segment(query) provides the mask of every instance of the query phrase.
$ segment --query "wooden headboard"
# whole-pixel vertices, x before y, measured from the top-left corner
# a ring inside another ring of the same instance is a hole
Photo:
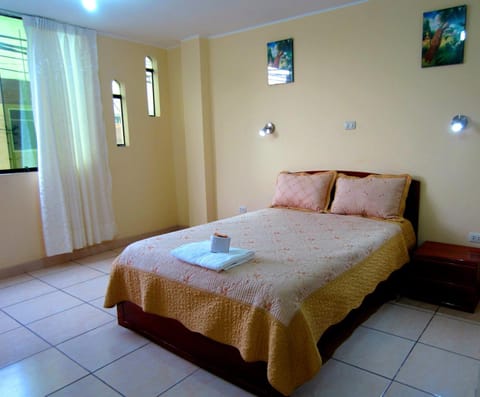
[[[416,236],[418,236],[419,209],[420,193],[420,183],[417,179],[412,179],[407,198],[406,202],[406,206],[404,214],[404,218],[408,219],[411,223],[415,231]],[[338,173],[340,173],[351,176],[361,177],[365,177],[372,174],[379,175],[378,173],[367,172],[359,171],[353,171],[337,170]],[[323,171],[304,171],[308,173],[322,172]],[[333,200],[334,194],[334,189],[332,189],[332,195],[331,199]]]

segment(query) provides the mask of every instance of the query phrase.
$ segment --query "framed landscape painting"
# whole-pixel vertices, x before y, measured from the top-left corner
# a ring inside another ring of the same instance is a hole
[[[268,84],[271,85],[290,83],[294,81],[293,46],[293,38],[277,41],[267,43],[267,56]]]
[[[457,64],[463,63],[464,57],[464,47],[466,35],[466,5],[465,5],[423,13],[422,59],[422,67],[427,67]]]

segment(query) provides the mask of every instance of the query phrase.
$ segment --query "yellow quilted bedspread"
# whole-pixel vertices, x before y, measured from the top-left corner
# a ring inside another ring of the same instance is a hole
[[[141,241],[126,248],[114,263],[104,305],[109,308],[122,301],[134,302],[146,312],[176,319],[192,331],[199,332],[219,342],[235,346],[245,361],[267,361],[267,376],[272,386],[286,395],[315,375],[322,363],[316,344],[323,332],[330,326],[340,321],[386,278],[409,260],[408,250],[416,240],[409,222],[387,222],[347,216],[274,209],[267,209]],[[171,249],[187,241],[200,241],[216,231],[224,232],[232,236],[232,244],[255,250],[257,255],[251,262],[220,273],[181,262],[168,255]]]

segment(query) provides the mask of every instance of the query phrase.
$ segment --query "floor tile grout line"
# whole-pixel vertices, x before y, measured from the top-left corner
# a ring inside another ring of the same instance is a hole
[[[20,320],[16,319],[12,316],[10,316],[22,325],[22,326],[26,326],[42,320],[44,320],[48,318],[65,312],[83,305],[85,302],[80,301],[80,302],[75,304],[75,305],[65,308],[57,312],[52,313],[39,318],[32,321],[29,321],[25,323],[20,322]],[[21,303],[26,303],[25,301]]]
[[[3,334],[11,331],[22,327],[24,325],[19,322],[19,321],[12,317],[9,313],[5,312],[1,307],[0,309],[0,313],[2,313],[6,316],[13,320],[14,321],[19,325],[15,327],[2,332],[0,332],[0,336]]]
[[[66,293],[69,293],[63,289],[68,288],[77,285],[83,282],[94,280],[101,277],[103,277],[107,274],[103,274],[87,280],[86,280],[66,286],[60,287],[53,285],[46,281],[36,277],[32,276],[33,280],[28,280],[27,282],[33,281],[35,280],[41,282],[46,285],[59,291]],[[33,299],[47,295],[53,292],[54,291],[48,291],[35,296],[24,299],[8,305],[4,306],[0,306],[0,309],[11,306],[17,304],[26,302],[32,299]],[[6,288],[13,287],[13,285],[8,287]],[[78,299],[81,299],[77,297],[75,297]],[[75,295],[69,294],[73,296]]]
[[[133,352],[138,350],[147,345],[145,344],[118,358],[108,363],[101,367],[94,370],[91,370],[84,366],[76,360],[68,355],[67,353],[55,347],[56,350],[70,360],[87,372],[87,374],[78,379],[75,380],[65,385],[60,388],[49,393],[47,397],[76,383],[83,379],[87,378],[89,376],[93,377],[115,391],[122,397],[127,397],[112,385],[107,382],[98,376],[96,373],[100,370],[115,362]]]
[[[48,267],[41,269],[30,271],[25,272],[25,274],[38,279],[42,281],[42,277],[57,275],[65,272],[72,271],[76,270],[72,268],[72,264],[78,267],[82,267],[85,265],[83,265],[69,261],[57,266],[63,266],[67,264],[68,263],[69,265],[57,270],[53,270],[48,272],[42,272],[42,274],[35,274],[33,273],[38,273],[43,270],[48,270],[49,268],[50,267]],[[49,269],[53,269],[55,266],[53,266]]]
[[[0,371],[1,371],[11,366],[15,365],[36,355],[46,351],[52,348],[53,346],[52,347],[49,343],[48,346],[26,356],[14,361],[10,362],[5,365],[0,365]]]
[[[94,300],[100,299],[105,295],[96,297],[88,301],[80,297],[75,295],[70,292],[58,287],[52,286],[58,291],[50,291],[46,293],[20,301],[4,307],[0,307],[0,310],[13,306],[29,302],[56,292],[61,292],[70,296],[80,301],[81,303],[54,313],[25,324],[21,323],[23,325],[31,324],[31,323],[45,319],[52,316],[69,310],[72,308],[77,307],[83,304],[87,304],[93,307],[98,310],[102,310],[102,309],[90,303]],[[114,316],[110,313],[103,311],[107,313],[116,318],[116,316]],[[83,282],[85,282],[97,279],[96,278],[89,280]],[[19,321],[12,317],[16,321],[20,323]],[[79,283],[73,285],[79,285]],[[69,289],[70,287],[64,287]]]
[[[118,320],[118,318],[115,310],[114,314],[113,314],[106,309],[113,309],[111,308],[107,308],[103,307],[101,308],[90,302],[101,298],[100,296],[99,298],[95,298],[91,301],[87,302],[84,303],[87,304],[93,308],[94,308],[103,312],[111,316],[114,320]]]
[[[48,294],[53,292],[55,291],[47,291],[35,296],[26,298],[27,299],[23,299],[14,303],[3,306],[0,306],[1,309],[17,304],[29,301],[29,300],[37,298]],[[45,283],[43,283],[52,288],[59,289],[56,287],[54,287]],[[42,281],[40,280],[35,280],[38,281]],[[29,280],[32,281],[34,280]]]
[[[91,375],[92,374],[88,373],[83,376],[59,388],[52,391],[45,395],[45,397],[49,397],[56,393],[61,391],[72,385],[85,379]]]
[[[410,384],[396,380],[392,380],[391,384],[396,383],[403,385],[416,390],[433,397],[438,397],[437,395],[433,393],[419,388]]]
[[[394,375],[392,380],[395,381],[398,375],[402,368],[403,367],[410,356],[412,352],[419,342],[422,336],[433,320],[437,311],[438,311],[438,307],[431,315],[431,316],[427,323],[419,334],[417,338],[414,342],[412,346],[402,362]]]
[[[124,354],[105,364],[93,370],[91,370],[76,360],[75,358],[71,357],[65,352],[58,347],[60,345],[66,342],[66,341],[60,343],[54,346],[53,347],[63,355],[69,359],[74,362],[90,374],[94,375],[95,373],[117,361],[142,348],[151,343],[143,337],[141,338],[144,339],[145,343]],[[77,336],[81,336],[93,330],[102,327],[99,326]],[[68,339],[71,340],[77,338],[75,337]],[[103,324],[103,326],[107,324]]]
[[[112,385],[107,382],[99,377],[94,373],[91,373],[91,377],[92,376],[96,379],[104,384],[115,391],[116,392],[121,396],[123,397],[127,397],[126,395],[122,393],[118,390]]]
[[[88,279],[77,282],[76,283],[63,286],[57,286],[51,283],[40,278],[37,278],[38,281],[41,281],[50,286],[57,289],[61,290],[75,286],[85,282],[94,280],[98,278],[108,275],[102,272],[102,274]]]
[[[119,390],[118,390],[109,383],[105,381],[101,378],[100,378],[94,373],[92,373],[91,376],[92,376],[96,379],[97,379],[105,385],[106,385],[110,388],[115,391],[123,397],[128,397]]]
[[[480,358],[477,358],[453,351],[437,346],[424,342],[421,341],[421,339],[428,327],[434,319],[436,316],[443,317],[443,315],[439,312],[440,308],[439,306],[425,328],[418,338],[416,345],[419,344],[444,351],[450,353],[477,361],[480,361]],[[467,321],[467,324],[473,325],[475,324],[468,323]]]
[[[30,277],[30,279],[21,281],[8,285],[2,287],[1,285],[0,287],[0,291],[4,289],[23,284],[33,280],[34,278],[29,274],[26,272],[16,276],[3,278],[4,279],[0,279],[0,281],[3,280],[16,277],[23,276],[25,275]]]
[[[159,397],[166,393],[181,383],[185,381],[185,380],[201,370],[201,368],[197,366],[196,365],[196,369],[189,374],[185,376],[169,387],[156,396],[157,397]]]
[[[109,274],[104,271],[97,268],[93,267],[91,263],[90,264],[86,264],[78,262],[79,259],[74,259],[76,260],[67,261],[61,264],[50,266],[44,267],[39,269],[27,271],[22,272],[18,274],[6,277],[0,277],[0,281],[18,277],[26,276],[40,280],[42,280],[37,276],[32,274],[32,273],[48,269],[52,269],[55,267],[64,265],[68,263],[73,263],[76,265],[89,267],[90,269],[95,270],[101,272],[105,274]],[[0,290],[16,285],[21,284],[32,280],[25,280],[23,281],[19,281],[13,284],[5,286],[0,286]],[[67,266],[66,268],[62,269],[58,269],[57,271],[53,271],[46,274],[54,274],[70,270]],[[115,254],[110,258],[115,259],[119,254]],[[108,260],[108,258],[104,258],[106,259],[99,260],[99,262]],[[88,258],[89,256],[80,259]],[[95,254],[91,256],[98,255]]]
[[[83,367],[80,363],[78,363],[57,347],[60,345],[85,334],[108,324],[114,321],[113,319],[106,323],[99,325],[86,331],[67,339],[56,344],[52,343],[43,337],[35,331],[28,327],[28,325],[23,325],[14,329],[15,330],[19,328],[23,328],[30,332],[48,345],[46,348],[33,353],[26,356],[21,359],[4,366],[0,367],[0,369],[6,368],[11,365],[15,364],[21,361],[34,356],[51,348],[53,348],[60,352],[73,361],[79,365],[84,369],[90,372],[87,368]]]
[[[480,361],[479,359],[468,356],[433,345],[428,344],[420,341],[421,338],[425,333],[428,327],[434,319],[436,315],[467,323],[471,325],[471,321],[459,318],[442,313],[439,312],[439,306],[433,312],[427,324],[417,339],[400,367],[401,368],[411,354],[414,347],[420,344],[461,356],[477,361]],[[90,375],[101,381],[114,390],[118,392],[114,387],[104,381],[96,375],[96,372],[103,368],[140,349],[148,344],[149,342],[129,352],[98,369],[91,371],[85,368],[55,346],[54,346],[47,341],[46,342],[51,346],[71,360],[86,370],[88,374],[74,382],[70,383],[72,384]],[[428,394],[433,395],[429,392],[427,392],[411,385],[395,380],[400,370],[398,370],[393,379],[389,379],[389,378],[358,366],[350,364],[341,360],[333,359],[350,366],[386,379],[390,381],[383,394],[386,393],[394,382],[410,387]],[[91,302],[100,298],[94,298],[89,301],[82,299],[67,292],[62,288],[70,288],[70,286],[59,288],[61,287],[51,286],[58,291],[66,293],[86,304],[88,304],[93,307],[99,309],[98,306],[93,305]],[[190,374],[186,376],[160,394],[161,395],[172,389],[174,387],[182,382],[189,377],[201,369],[198,368]],[[409,338],[404,337],[380,330],[375,328],[362,325],[366,328],[411,341],[414,340]],[[20,323],[15,319],[10,316],[0,308],[0,312],[4,313],[21,325],[16,328],[23,327],[28,329],[32,332],[28,327]],[[410,309],[425,312],[432,312],[431,310],[425,309],[419,309],[412,307]],[[88,279],[72,285],[76,285],[87,282],[93,279]],[[38,298],[46,294],[41,294],[39,296],[27,299],[28,300]],[[32,355],[38,354],[49,349],[45,349]],[[406,307],[406,304],[398,304],[399,306]],[[51,285],[41,279],[37,279],[49,285]],[[94,268],[97,271],[109,275],[102,271]],[[100,327],[100,326],[93,328],[87,332]],[[82,266],[89,266],[85,264],[78,264]],[[15,285],[24,284],[22,283],[13,284]],[[107,312],[109,314],[114,318],[116,317]],[[33,279],[37,278],[29,275]],[[95,279],[103,276],[99,276],[94,278]],[[24,282],[32,281],[30,279]],[[84,333],[77,335],[79,336],[84,334]],[[105,325],[111,322],[109,322],[102,325]],[[63,310],[66,311],[71,308]],[[48,292],[52,294],[52,291]],[[396,305],[398,303],[392,303]],[[81,306],[79,305],[73,307]],[[64,343],[64,341],[59,343]]]
[[[50,349],[54,349],[61,354],[87,372],[86,375],[70,383],[68,386],[75,383],[89,375],[93,375],[111,388],[118,392],[115,388],[98,377],[97,372],[102,369],[128,355],[144,347],[150,343],[148,340],[142,337],[145,341],[145,343],[129,352],[124,354],[94,370],[91,370],[79,362],[74,358],[69,356],[66,352],[62,351],[58,346],[66,342],[62,342],[56,345],[52,344],[46,340],[44,341],[50,346],[40,351],[30,355],[12,364],[10,364],[2,368],[6,368],[9,366],[22,361]],[[25,326],[29,331],[33,333],[40,338],[43,339],[40,335],[38,335],[27,327]],[[96,327],[86,332],[88,332],[99,327]],[[78,335],[79,336],[85,333]],[[119,392],[123,396],[123,394]]]
[[[432,348],[433,348],[449,353],[475,361],[480,363],[480,358],[477,358],[461,353],[446,349],[446,348],[441,347],[437,346],[427,343],[419,341],[418,344]]]
[[[95,374],[101,370],[131,354],[142,349],[148,345],[153,343],[141,335],[138,336],[141,336],[143,340],[144,338],[145,343],[126,353],[120,356],[96,369],[92,371],[89,371],[93,374]]]
[[[415,339],[410,338],[400,335],[394,333],[369,326],[362,324],[358,327],[358,328],[362,327],[367,329],[375,331],[381,333],[385,335],[397,337],[404,340],[412,342],[414,342],[417,340]]]
[[[371,370],[364,368],[360,367],[359,365],[353,364],[343,360],[336,358],[333,357],[329,360],[333,360],[349,366],[355,368],[373,375],[378,376],[388,381],[393,381],[393,378],[389,378],[388,376],[380,374]]]
[[[111,323],[115,321],[116,320],[112,319],[105,323],[97,325],[85,331],[80,333],[54,344],[50,342],[44,338],[39,334],[38,334],[30,328],[29,329],[28,325],[24,326],[26,328],[37,336],[43,339],[53,347],[55,347],[55,348],[64,343],[66,343],[76,338],[84,335],[90,332],[98,329]]]
[[[105,294],[101,295],[102,296],[95,297],[89,300],[86,300],[80,297],[75,295],[70,292],[63,289],[59,289],[64,293],[82,301],[84,303],[89,305],[98,310],[101,310],[116,319],[118,315],[110,313],[106,310],[101,309],[106,309],[103,307],[101,308],[91,303],[95,300],[97,300],[101,298],[105,298]],[[94,280],[94,279],[90,280],[84,281],[82,282],[74,285],[79,285],[79,284],[88,282]],[[109,273],[104,275],[109,276]],[[104,277],[102,276],[101,276],[97,278]],[[67,287],[65,288],[69,288],[71,287]]]
[[[80,300],[79,304],[36,320],[25,324],[20,322],[7,313],[4,313],[20,325],[14,329],[22,328],[22,327],[30,332],[43,341],[48,345],[45,349],[34,353],[7,365],[4,368],[27,359],[52,348],[66,357],[87,372],[85,376],[76,380],[61,388],[67,387],[90,375],[94,377],[123,396],[125,396],[114,388],[114,387],[98,377],[97,372],[109,365],[148,345],[151,342],[145,339],[145,343],[133,350],[92,371],[87,368],[59,348],[58,346],[108,324],[115,321],[116,317],[107,312],[106,313],[112,317],[112,320],[97,326],[79,334],[55,344],[51,343],[36,332],[31,329],[28,325],[55,315],[60,314],[79,306],[86,304],[98,310],[102,310],[90,303],[92,301],[86,301],[62,289],[71,287],[67,286],[62,288],[50,284],[42,279],[38,279],[38,280],[56,289],[56,291],[51,291],[48,293],[39,295],[35,297],[27,299],[18,303],[26,302],[30,300],[34,300],[54,292],[62,292]],[[173,387],[181,382],[200,369],[196,367],[195,371],[175,383],[172,387]],[[89,280],[86,280],[73,285],[77,285],[104,276],[102,275]],[[96,297],[91,300],[99,299],[101,297]],[[38,278],[34,276],[30,276],[34,279]],[[55,393],[54,391],[49,394]]]
[[[387,386],[381,394],[380,397],[385,397],[386,393],[388,393],[389,390],[394,382],[393,380],[390,380],[389,384]]]
[[[425,393],[434,396],[434,394],[430,393],[412,385],[402,382],[397,381],[396,378],[401,369],[411,354],[416,345],[420,343],[419,340],[432,321],[438,309],[438,307],[431,315],[429,320],[422,331],[419,335],[416,340],[403,337],[370,327],[366,326],[362,324],[360,326],[380,332],[391,336],[395,336],[403,339],[409,341],[414,342],[412,346],[409,350],[404,359],[395,373],[391,379],[387,376],[379,374],[375,372],[347,362],[336,358],[331,358],[335,360],[369,373],[379,376],[390,381],[389,385],[382,394],[383,397],[387,393],[393,383],[396,382]]]
[[[79,303],[69,307],[63,309],[56,312],[51,313],[43,317],[38,318],[32,321],[24,323],[17,319],[15,317],[4,310],[6,308],[16,305],[16,304],[8,306],[4,308],[0,308],[0,310],[22,326],[26,326],[30,325],[39,321],[45,320],[49,318],[69,311],[70,310],[77,308],[83,305],[87,305],[93,308],[109,315],[116,320],[117,316],[105,310],[103,310],[97,306],[91,303],[94,299],[95,300],[102,298],[101,296],[94,298],[90,301],[86,301],[78,297],[68,293],[60,290],[60,292],[63,292],[68,295],[79,300]],[[31,299],[34,300],[46,295],[42,295]],[[29,302],[27,301],[23,301],[18,304]]]
[[[93,373],[93,371],[89,369],[75,359],[71,357],[65,352],[60,349],[56,346],[54,346],[54,349],[61,354],[87,372],[87,375],[85,376],[92,375]],[[76,382],[71,382],[74,383]]]

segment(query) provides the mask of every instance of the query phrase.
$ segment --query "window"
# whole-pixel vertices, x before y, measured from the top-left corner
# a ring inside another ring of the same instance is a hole
[[[27,41],[22,19],[0,15],[0,172],[25,171],[37,170],[37,144],[31,104],[30,84],[27,61]]]
[[[123,105],[123,100],[121,92],[121,87],[119,82],[113,79],[112,84],[113,106],[114,118],[115,130],[116,142],[117,146],[126,146],[126,139],[124,118]]]
[[[151,58],[147,56],[145,59],[146,84],[147,102],[148,116],[156,116],[155,101],[155,95],[154,72],[154,68],[153,63]]]
[[[148,55],[145,59],[146,84],[147,102],[147,108],[149,116],[155,116],[155,106],[154,83],[154,72],[152,60]]]

